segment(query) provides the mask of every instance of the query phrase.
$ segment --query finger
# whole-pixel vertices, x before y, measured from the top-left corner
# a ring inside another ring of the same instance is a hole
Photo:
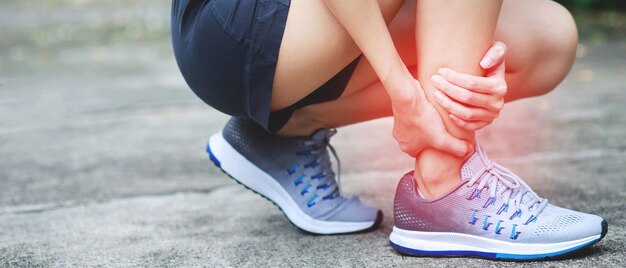
[[[505,44],[499,41],[497,41],[491,46],[484,56],[480,63],[481,67],[484,69],[489,69],[503,61],[506,54],[507,48]]]
[[[496,117],[496,113],[480,108],[470,108],[452,100],[444,94],[439,91],[434,92],[435,99],[448,113],[453,114],[458,117],[464,120],[471,121],[489,121]]]
[[[493,96],[475,92],[462,88],[451,83],[447,81],[438,75],[431,76],[434,86],[451,98],[464,104],[469,105],[486,108],[491,108],[489,104],[492,97]]]
[[[492,70],[487,73],[486,76],[489,79],[493,79],[494,83],[492,86],[491,90],[491,94],[501,97],[506,95],[507,91],[507,86],[505,78],[505,74],[506,70],[505,67],[505,63],[503,60],[503,62]]]
[[[489,94],[493,94],[492,89],[496,86],[498,81],[496,78],[488,77],[476,76],[458,72],[448,68],[440,68],[438,71],[439,75],[449,82],[460,87],[476,92]]]
[[[447,152],[456,156],[460,157],[464,156],[473,149],[470,144],[454,137],[448,133],[444,131],[441,135],[437,135],[433,144],[433,147],[436,149]]]
[[[479,121],[469,122],[461,119],[457,117],[452,114],[448,115],[452,121],[458,126],[466,130],[471,131],[475,131],[483,128],[490,124],[490,122],[483,121]]]

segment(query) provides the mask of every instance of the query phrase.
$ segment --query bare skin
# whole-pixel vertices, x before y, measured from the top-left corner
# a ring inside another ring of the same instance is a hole
[[[544,94],[550,91],[565,77],[573,62],[577,42],[575,26],[569,13],[557,4],[546,0],[518,1],[505,0],[497,23],[493,40],[503,41],[508,47],[506,58],[506,93],[503,100],[509,101]],[[287,106],[305,96],[327,80],[357,56],[360,50],[342,25],[325,6],[300,6],[293,0],[290,15],[299,14],[298,18],[310,16],[318,23],[305,26],[290,26],[289,18],[280,54],[275,81],[273,107],[276,111]],[[338,127],[392,115],[393,100],[385,89],[385,84],[368,59],[364,58],[358,66],[341,98],[334,101],[312,105],[298,110],[279,134],[286,136],[298,136],[307,135],[322,127]],[[414,3],[410,1],[401,6],[401,1],[380,1],[379,6],[386,22],[392,21],[388,29],[403,64],[408,67],[407,72],[415,74],[418,66],[426,68],[424,63],[419,64],[415,47],[415,12]],[[473,131],[487,124],[467,124],[476,122],[450,120],[448,113],[452,112],[439,110],[448,130],[454,125]],[[440,183],[442,176],[432,176],[433,183],[424,182],[420,189],[434,189],[426,193],[429,197],[434,197],[450,186]],[[435,90],[430,77],[439,66],[435,66],[418,77],[431,101],[439,106],[438,102],[432,100],[432,94]],[[475,69],[471,70],[460,67],[458,71],[481,73],[478,63],[488,47],[482,47],[472,52],[472,60],[464,63]],[[458,100],[450,85],[459,81],[449,77],[442,77],[446,81],[440,90],[448,97],[448,101],[463,105],[465,102]],[[454,157],[450,169],[457,173],[462,158]],[[306,35],[319,37],[319,41],[305,39]],[[332,39],[333,46],[319,44]],[[448,64],[443,66],[459,68],[454,62]],[[302,1],[309,5],[317,5],[312,1]],[[488,38],[484,38],[481,45],[486,46]],[[442,60],[434,53],[434,61]],[[295,68],[291,68],[289,64],[300,64]],[[314,9],[321,14],[312,15]],[[502,89],[491,85],[493,90]],[[319,30],[315,25],[322,25]]]
[[[527,5],[519,1],[504,0],[494,39],[506,42],[508,49],[506,57],[506,81],[508,88],[505,97],[506,102],[547,94],[560,83],[573,64],[577,41],[577,33],[571,17],[567,11],[557,4],[550,1],[529,1],[534,5]],[[304,107],[297,112],[279,133],[284,136],[305,136],[322,127],[339,127],[392,115],[390,101],[379,80],[367,59],[363,58],[356,69],[342,96],[336,100]],[[401,57],[412,73],[416,73],[416,59],[414,34],[414,2],[407,1],[388,27]],[[341,117],[335,116],[341,113]]]
[[[431,80],[432,76],[437,74],[439,69],[445,67],[476,76],[482,76],[484,71],[479,64],[485,52],[491,46],[502,2],[494,0],[480,2],[447,0],[417,0],[416,35],[418,66],[417,78],[421,83],[427,97],[435,106],[442,117],[447,130],[455,137],[475,143],[475,132],[464,129],[456,125],[449,116],[449,114],[435,98],[443,98],[443,94],[437,90]],[[427,148],[416,156],[414,177],[422,195],[428,198],[439,196],[458,183],[460,179],[460,167],[465,161],[467,157],[459,157],[431,148]]]

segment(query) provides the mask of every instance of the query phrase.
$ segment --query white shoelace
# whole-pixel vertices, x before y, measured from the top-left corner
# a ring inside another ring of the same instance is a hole
[[[502,196],[505,203],[510,205],[510,201],[513,201],[512,207],[517,211],[524,206],[536,216],[548,205],[548,200],[544,198],[540,198],[525,182],[510,170],[490,160],[481,147],[477,143],[477,153],[485,165],[473,175],[467,184],[469,188],[479,181],[477,189],[481,190],[488,185],[490,197]],[[528,193],[531,197],[522,205],[523,196]],[[506,187],[501,187],[497,189],[498,182],[500,182]]]

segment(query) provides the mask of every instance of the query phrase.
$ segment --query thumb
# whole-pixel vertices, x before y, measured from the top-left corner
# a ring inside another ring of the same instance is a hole
[[[489,69],[499,64],[503,61],[507,51],[507,48],[505,44],[499,41],[497,41],[488,49],[480,63],[481,67],[484,69]]]
[[[444,132],[439,141],[435,143],[435,149],[447,152],[455,156],[460,157],[464,156],[473,150],[473,146],[468,142],[458,139],[446,132]]]

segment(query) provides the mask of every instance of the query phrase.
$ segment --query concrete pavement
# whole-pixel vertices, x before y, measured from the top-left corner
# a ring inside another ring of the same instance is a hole
[[[342,159],[344,189],[383,209],[385,217],[382,227],[367,234],[332,236],[311,236],[294,228],[273,205],[233,182],[213,167],[204,152],[204,145],[209,135],[220,130],[227,117],[206,106],[188,90],[175,65],[168,40],[169,2],[117,1],[8,1],[0,4],[0,53],[0,258],[0,267],[59,266],[374,266],[484,267],[488,266],[621,267],[625,256],[626,158],[626,41],[620,40],[585,46],[571,74],[558,90],[546,96],[507,105],[501,116],[493,125],[479,133],[481,143],[488,149],[492,158],[514,170],[538,192],[560,206],[601,215],[609,221],[609,233],[601,243],[567,260],[544,262],[516,263],[460,258],[416,258],[399,256],[388,244],[387,237],[393,224],[391,204],[396,181],[411,168],[411,160],[400,153],[390,134],[391,120],[385,119],[343,128],[333,141]]]

